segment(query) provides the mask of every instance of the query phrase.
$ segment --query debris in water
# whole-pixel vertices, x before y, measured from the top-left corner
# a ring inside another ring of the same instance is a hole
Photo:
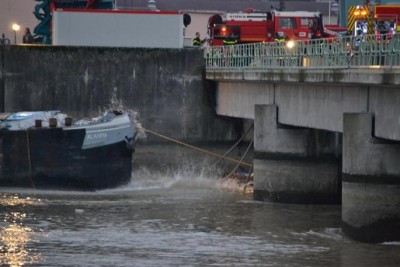
[[[253,173],[246,173],[242,172],[240,173],[234,173],[229,175],[224,178],[225,182],[223,183],[230,185],[235,185],[236,188],[239,188],[239,190],[245,193],[253,193]]]

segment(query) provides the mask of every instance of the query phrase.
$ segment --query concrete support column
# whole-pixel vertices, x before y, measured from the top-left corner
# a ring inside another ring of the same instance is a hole
[[[323,157],[318,153],[323,150],[318,144],[317,131],[315,130],[301,128],[285,127],[277,123],[278,113],[277,105],[256,105],[255,110],[254,147],[255,151],[254,160],[254,199],[263,201],[268,200],[279,202],[294,203],[319,203],[327,204],[340,202],[340,196],[339,183],[340,171],[337,161],[334,157]],[[332,138],[333,142],[338,139]]]
[[[342,228],[343,232],[354,239],[361,241],[369,242],[400,241],[400,144],[393,142],[384,142],[373,137],[373,118],[371,114],[365,113],[344,114],[343,141],[343,173],[342,196]]]

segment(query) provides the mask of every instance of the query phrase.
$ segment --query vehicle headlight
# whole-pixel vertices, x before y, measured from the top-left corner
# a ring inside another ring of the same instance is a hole
[[[295,42],[293,41],[289,41],[286,43],[286,47],[290,49],[291,49],[295,46]]]

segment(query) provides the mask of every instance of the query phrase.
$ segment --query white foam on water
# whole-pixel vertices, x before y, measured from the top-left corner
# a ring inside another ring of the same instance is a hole
[[[127,185],[119,187],[115,189],[111,189],[106,191],[115,191],[146,190],[158,189],[201,188],[209,189],[212,188],[220,188],[219,182],[216,176],[212,175],[212,172],[206,168],[199,167],[192,164],[183,163],[177,169],[160,171],[156,171],[145,168],[141,168],[138,170],[134,170],[131,182]]]
[[[223,189],[230,191],[235,191],[246,192],[244,189],[244,185],[237,182],[236,180],[232,179],[218,179],[216,183],[217,187]]]
[[[400,242],[394,241],[390,242],[383,242],[382,245],[396,246],[400,246]]]
[[[346,241],[347,239],[343,236],[342,231],[340,228],[323,228],[325,229],[314,230],[312,229],[306,232],[298,233],[293,233],[291,234],[303,237],[316,237],[321,238],[327,240],[325,239],[337,240]]]
[[[198,164],[200,163],[181,162],[183,163],[175,169],[153,170],[142,167],[133,171],[131,180],[129,184],[112,189],[99,190],[98,192],[106,192],[110,193],[114,192],[129,191],[153,190],[160,189],[207,189],[223,191],[249,193],[243,189],[244,185],[234,180],[222,178],[221,171],[217,169],[211,170],[209,169],[210,164],[206,162]]]

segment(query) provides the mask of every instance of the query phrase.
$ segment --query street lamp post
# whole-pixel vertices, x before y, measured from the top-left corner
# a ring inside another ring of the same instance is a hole
[[[329,24],[331,24],[331,1],[328,1],[329,6],[328,9]]]
[[[17,31],[21,30],[20,29],[20,25],[19,25],[15,23],[12,25],[12,28],[14,32],[14,44],[18,43],[17,42]]]
[[[328,5],[328,24],[331,24],[331,14],[332,12],[337,13],[339,4],[338,6],[337,0],[316,0],[317,3],[327,3]]]

